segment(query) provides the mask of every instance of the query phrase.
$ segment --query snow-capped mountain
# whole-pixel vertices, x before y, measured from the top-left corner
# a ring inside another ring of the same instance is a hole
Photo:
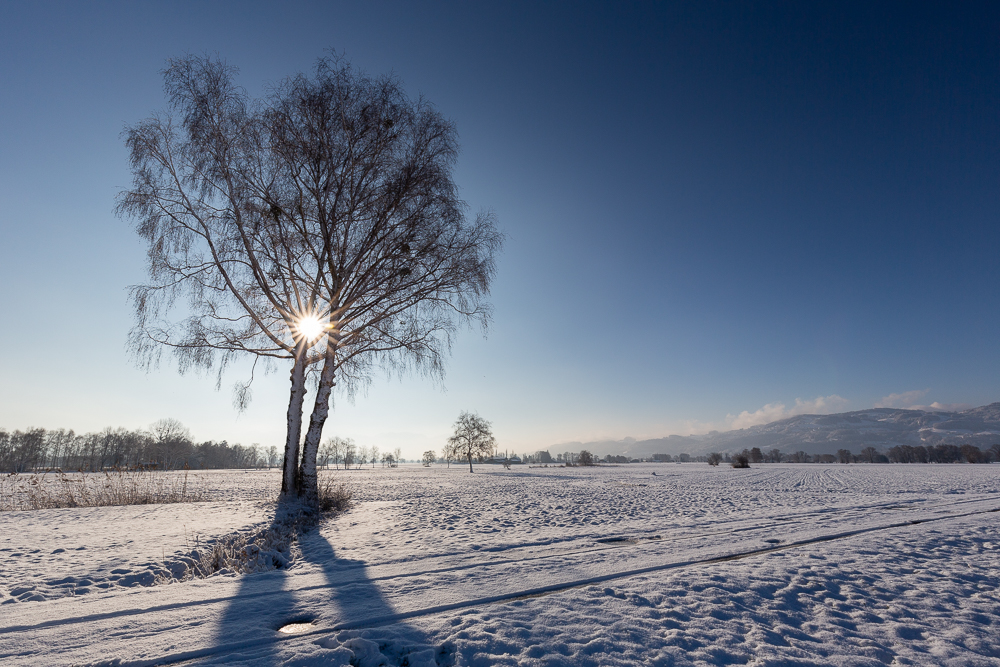
[[[586,449],[599,456],[607,454],[625,454],[638,457],[661,453],[674,455],[684,452],[695,455],[711,452],[738,452],[745,448],[758,447],[764,451],[776,448],[786,453],[800,451],[811,454],[834,453],[839,449],[849,449],[855,454],[868,445],[883,450],[898,445],[972,444],[984,449],[1000,441],[1000,401],[989,405],[958,412],[879,408],[827,415],[806,414],[750,428],[692,436],[676,436],[646,440],[630,439],[585,443],[567,443],[550,448],[551,454]]]

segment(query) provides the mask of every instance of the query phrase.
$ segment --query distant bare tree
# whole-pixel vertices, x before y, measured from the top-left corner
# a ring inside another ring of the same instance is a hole
[[[760,448],[758,447],[753,447],[749,452],[749,456],[751,461],[756,464],[763,462],[764,456]]]
[[[974,445],[968,444],[962,444],[960,448],[961,453],[966,462],[971,463],[985,463],[989,461],[989,456]]]
[[[422,461],[424,466],[428,467],[435,462],[436,456],[435,452],[432,450],[428,450],[423,453]]]
[[[1000,443],[996,443],[991,446],[988,450],[991,456],[993,461],[1000,462]]]
[[[348,447],[353,445],[353,440],[334,436],[328,440],[332,455],[335,464],[335,468],[339,468],[339,462],[345,462],[345,469],[349,467],[345,460],[348,453]],[[353,451],[351,455],[353,459]]]
[[[732,456],[731,464],[733,468],[750,468],[750,455],[748,450],[744,449],[743,451]]]
[[[336,450],[331,438],[326,441],[320,448],[318,453],[317,464],[326,468],[328,468],[330,462],[335,460]]]
[[[357,458],[357,448],[352,438],[342,439],[341,459],[344,462],[345,470],[349,470],[355,462]]]
[[[43,465],[46,457],[45,446],[46,430],[39,428],[34,428],[23,431],[15,431],[9,434],[5,431],[0,430],[0,472],[26,472]]]
[[[723,459],[722,455],[716,452],[708,454],[707,460],[708,464],[712,466],[717,466],[721,463]]]
[[[472,458],[481,458],[490,456],[494,450],[496,442],[491,430],[491,424],[474,413],[462,412],[454,425],[454,435],[449,438],[447,452],[456,458],[467,459],[470,467],[470,472],[473,472]]]
[[[154,440],[155,459],[160,467],[166,469],[174,469],[183,464],[183,460],[190,450],[193,443],[190,431],[178,420],[171,418],[166,418],[153,423],[149,428]],[[103,460],[99,467],[105,466]]]
[[[170,61],[163,78],[172,113],[159,114],[125,130],[134,184],[119,196],[118,214],[135,219],[137,232],[148,244],[149,283],[131,288],[136,320],[129,345],[141,365],[155,364],[163,348],[173,349],[182,372],[191,368],[215,369],[219,383],[226,366],[240,356],[292,365],[281,493],[298,495],[314,507],[318,497],[316,459],[334,385],[349,394],[368,381],[377,366],[402,372],[415,368],[439,377],[457,325],[464,322],[488,323],[491,308],[485,303],[502,239],[490,213],[468,220],[451,175],[458,151],[456,128],[422,98],[410,100],[395,77],[370,78],[337,56],[319,60],[313,76],[298,75],[281,81],[266,98],[255,100],[234,83],[235,69],[218,60],[190,56]],[[299,454],[307,374],[315,381],[316,398]],[[251,377],[234,392],[238,408],[248,402]],[[187,317],[175,322],[168,318],[180,297]]]
[[[578,461],[579,465],[586,466],[593,466],[595,462],[592,453],[587,450],[583,450],[579,453],[577,461]]]
[[[863,461],[870,463],[874,463],[878,455],[878,451],[875,447],[871,446],[867,446],[861,450],[860,455]]]
[[[838,449],[836,454],[838,462],[842,464],[847,464],[852,462],[853,456],[849,449]]]

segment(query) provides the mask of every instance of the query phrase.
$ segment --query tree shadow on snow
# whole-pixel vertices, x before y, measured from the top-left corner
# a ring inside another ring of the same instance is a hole
[[[363,561],[339,558],[317,523],[300,520],[295,527],[301,556],[288,567],[282,567],[266,572],[241,575],[236,592],[220,617],[208,663],[217,664],[308,666],[331,665],[434,667],[452,665],[456,662],[452,645],[432,646],[422,632],[396,618],[399,613],[384,596],[377,583],[370,579]],[[286,530],[295,516],[296,507],[278,505],[270,527]],[[293,632],[280,632],[288,625]]]

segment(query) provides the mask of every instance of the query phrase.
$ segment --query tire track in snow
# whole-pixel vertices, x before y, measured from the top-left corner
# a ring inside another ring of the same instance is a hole
[[[792,527],[795,520],[815,522],[817,514],[838,518],[880,510],[902,510],[937,511],[966,504],[988,502],[995,498],[980,498],[920,505],[924,499],[915,499],[872,504],[860,507],[826,508],[787,514],[771,518],[765,523],[741,526],[747,519],[724,522],[738,526],[668,537],[670,530],[662,530],[650,537],[614,539],[620,536],[597,536],[585,534],[565,538],[557,542],[592,539],[599,542],[608,541],[598,546],[560,550],[533,556],[483,560],[428,569],[366,577],[369,582],[384,582],[445,573],[562,558],[601,552],[640,548],[658,543],[687,541],[722,535]],[[147,614],[228,602],[236,596],[226,595],[204,599],[55,619],[38,623],[0,627],[0,635]],[[255,597],[263,598],[354,586],[355,581],[344,581],[254,593]],[[354,571],[422,561],[460,554],[452,553],[426,555],[408,560],[393,560],[344,568],[337,572],[348,574]],[[859,529],[863,532],[886,529],[927,521],[1000,511],[999,508],[930,519],[899,522],[888,526]],[[757,555],[812,543],[805,541],[766,547],[741,553]],[[519,544],[489,551],[492,553],[511,552],[536,546],[547,546],[554,542]],[[726,556],[701,560],[681,561],[681,567],[693,564],[716,562]],[[836,533],[831,539],[850,536],[857,533]],[[651,529],[642,533],[647,535],[657,532]],[[606,577],[632,576],[611,574]],[[526,593],[527,598],[540,593]],[[674,526],[674,531],[686,528]],[[749,557],[737,554],[734,558]]]
[[[269,645],[347,630],[376,627],[416,618],[430,616],[455,610],[545,596],[599,583],[650,573],[703,565],[711,565],[750,558],[866,534],[999,512],[1000,506],[989,509],[916,519],[816,536],[790,543],[752,549],[724,555],[691,559],[635,568],[501,594],[477,598],[321,627],[292,635],[282,635],[276,631],[274,636],[182,652],[154,659],[119,663],[121,667],[147,667],[194,662],[213,656]]]

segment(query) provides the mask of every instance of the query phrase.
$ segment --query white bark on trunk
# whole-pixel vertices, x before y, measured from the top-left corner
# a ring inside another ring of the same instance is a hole
[[[302,413],[306,391],[305,384],[305,349],[298,349],[290,376],[291,384],[290,398],[287,414],[287,429],[281,493],[283,497],[290,498],[297,496],[300,492],[297,479],[299,452],[299,445],[301,437]]]
[[[318,508],[318,480],[316,464],[318,450],[324,426],[329,414],[330,398],[334,384],[336,365],[336,344],[331,340],[325,357],[313,410],[305,439],[299,475],[299,492],[307,505]]]

